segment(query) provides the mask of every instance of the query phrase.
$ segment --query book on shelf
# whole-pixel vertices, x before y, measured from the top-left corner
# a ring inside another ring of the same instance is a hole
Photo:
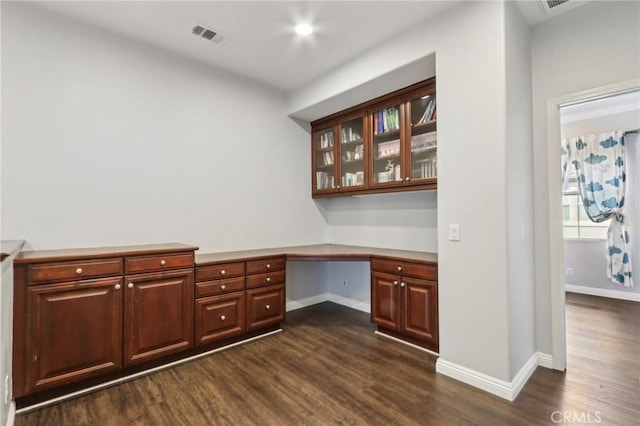
[[[325,132],[320,135],[319,141],[320,143],[320,149],[324,149],[328,148],[333,147],[333,133],[331,132]]]
[[[342,177],[342,186],[346,187],[362,185],[364,184],[364,171],[359,171],[355,173],[348,173],[350,172],[345,173]]]
[[[333,165],[334,161],[333,151],[326,151],[328,152],[324,152],[323,157],[324,165]]]
[[[346,127],[342,128],[342,143],[347,143],[362,139],[360,132],[349,126],[350,127]]]
[[[414,135],[411,138],[411,151],[419,151],[424,149],[431,148],[437,146],[437,134],[436,130],[431,132]]]
[[[413,178],[428,178],[437,177],[437,157],[432,157],[426,159],[417,161],[413,163],[412,170],[412,174]]]
[[[325,189],[330,189],[334,187],[334,176],[328,172],[318,171],[316,174],[316,187],[318,190]]]
[[[397,155],[400,151],[400,139],[396,139],[391,141],[383,142],[377,144],[377,154],[378,158],[380,158]]]
[[[436,107],[436,98],[432,98],[429,102],[425,110],[425,111],[420,119],[416,124],[420,124],[425,123],[431,121],[435,119]]]

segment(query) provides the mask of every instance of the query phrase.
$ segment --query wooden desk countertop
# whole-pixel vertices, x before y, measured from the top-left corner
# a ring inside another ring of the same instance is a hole
[[[240,251],[203,254],[196,254],[196,266],[236,261],[245,261],[277,256],[286,256],[286,260],[301,261],[313,260],[318,261],[368,261],[373,257],[377,257],[398,260],[406,260],[426,264],[437,264],[437,253],[388,249],[371,247],[343,245],[337,244],[320,244],[316,245],[296,246],[287,247]]]

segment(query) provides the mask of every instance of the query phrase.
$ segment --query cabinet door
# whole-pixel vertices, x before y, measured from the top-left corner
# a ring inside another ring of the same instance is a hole
[[[372,318],[373,322],[382,327],[396,331],[400,331],[400,318],[401,308],[400,303],[401,301],[400,296],[399,277],[393,275],[377,272],[372,272]]]
[[[404,106],[402,98],[397,98],[371,108],[369,116],[371,131],[371,158],[369,182],[370,187],[395,187],[404,185],[403,155],[404,149],[403,145],[405,128],[403,124],[404,118]]]
[[[366,138],[365,113],[363,112],[358,114],[346,117],[339,123],[338,128],[339,143],[338,144],[340,157],[339,166],[340,182],[338,185],[338,191],[343,192],[365,189],[367,186],[366,155],[367,151],[365,142]]]
[[[122,278],[118,277],[47,285],[29,286],[27,292],[27,350],[25,363],[26,367],[27,393],[52,387],[118,369],[122,366],[122,324],[123,302]]]
[[[200,345],[230,337],[243,333],[245,328],[245,296],[244,292],[236,292],[225,295],[204,298],[196,301],[196,321],[195,334],[196,344]]]
[[[437,345],[438,343],[438,316],[437,283],[429,281],[403,277],[401,284],[403,293],[403,301],[404,305],[402,325],[404,334],[417,339]]]
[[[284,321],[285,315],[285,286],[281,284],[246,291],[247,331],[254,330],[277,324]]]
[[[337,178],[336,147],[337,147],[335,134],[336,130],[335,125],[328,126],[319,128],[318,130],[314,129],[312,139],[312,193],[316,194],[329,193],[335,192],[337,184],[339,185]]]
[[[125,364],[130,365],[184,350],[193,345],[193,319],[194,293],[193,270],[179,270],[170,272],[133,275],[125,277],[125,312],[124,316]]]
[[[407,169],[405,173],[405,184],[425,184],[431,182],[435,185],[437,176],[437,112],[435,88],[429,87],[409,95],[407,105],[407,125],[410,130],[407,140],[408,144],[406,151],[407,155],[406,159]]]

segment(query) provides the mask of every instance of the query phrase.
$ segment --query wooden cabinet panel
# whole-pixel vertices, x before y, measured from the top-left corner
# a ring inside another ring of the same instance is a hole
[[[80,261],[50,263],[38,264],[29,266],[30,284],[41,284],[47,282],[66,280],[79,280],[88,278],[118,275],[122,275],[122,258],[106,259]]]
[[[285,317],[285,287],[283,283],[278,285],[270,286],[246,291],[247,331],[255,330],[282,322]]]
[[[373,322],[382,327],[393,330],[400,331],[400,301],[401,303],[400,295],[399,278],[396,276],[378,272],[372,272],[372,318]]]
[[[247,289],[277,284],[281,284],[285,282],[285,271],[277,271],[273,272],[261,274],[247,275],[246,285]]]
[[[433,281],[437,281],[437,266],[412,263],[382,259],[372,258],[371,263],[371,270],[389,273],[398,275],[415,277]]]
[[[285,258],[272,258],[254,261],[247,262],[246,267],[246,273],[248,274],[263,273],[272,271],[285,270]]]
[[[196,318],[195,339],[197,345],[204,344],[238,335],[244,332],[245,326],[245,297],[244,292],[236,292],[221,296],[214,296],[197,300],[196,303]]]
[[[406,278],[402,281],[405,285],[403,289],[404,303],[403,322],[402,320],[403,332],[408,336],[438,345],[438,306],[437,283],[428,281]]]
[[[160,271],[164,270],[186,268],[194,267],[194,256],[192,252],[187,254],[153,256],[145,256],[125,257],[125,274]]]
[[[245,277],[237,277],[234,278],[204,282],[200,282],[196,284],[196,298],[215,295],[244,290],[245,284]]]
[[[123,300],[122,277],[46,285],[30,286],[27,291],[27,317],[26,358],[26,393],[37,391],[118,369],[122,366],[122,328]]]
[[[189,270],[177,270],[172,272],[134,275],[125,277],[125,312],[124,316],[125,364],[130,365],[183,350],[193,346],[193,307],[194,303],[193,286],[193,272]]]
[[[217,265],[198,266],[196,269],[196,281],[198,282],[241,276],[245,274],[245,262],[237,262],[238,263],[215,264]]]

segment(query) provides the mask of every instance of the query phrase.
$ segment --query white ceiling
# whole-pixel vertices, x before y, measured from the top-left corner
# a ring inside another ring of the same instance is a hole
[[[34,2],[37,6],[78,19],[90,25],[114,32],[235,73],[287,92],[306,85],[357,56],[383,43],[390,38],[415,26],[428,24],[429,20],[464,2],[455,0],[439,1],[219,1],[140,1],[46,1]],[[197,22],[227,36],[225,43],[218,45],[192,35],[191,29]],[[530,23],[544,15],[540,9],[531,9],[527,3],[539,4],[537,0],[519,0],[520,7]],[[311,37],[305,38],[294,33],[294,25],[301,21],[308,21],[317,29]]]

